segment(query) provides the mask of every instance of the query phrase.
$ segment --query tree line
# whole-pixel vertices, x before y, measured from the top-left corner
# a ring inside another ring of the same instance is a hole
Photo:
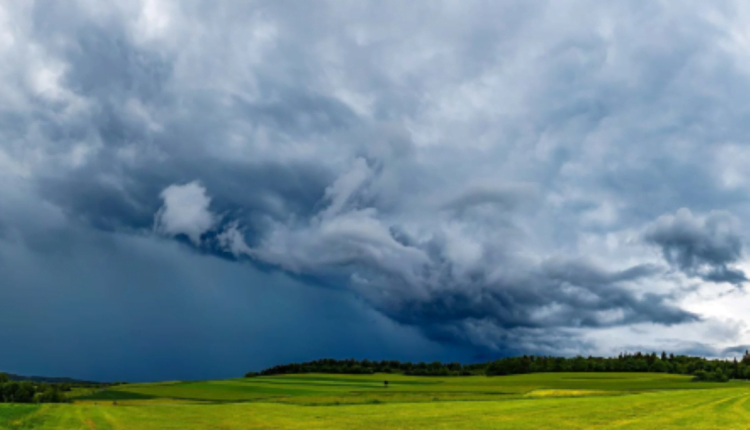
[[[733,359],[708,359],[700,357],[662,353],[623,353],[615,357],[560,357],[527,355],[503,358],[483,363],[471,364],[433,362],[429,363],[421,362],[417,363],[388,360],[377,361],[348,359],[341,360],[327,359],[273,366],[258,372],[248,372],[246,377],[286,374],[312,373],[349,374],[396,373],[421,376],[462,376],[481,375],[494,376],[549,372],[645,372],[693,375],[695,381],[704,381],[725,382],[731,379],[750,379],[750,352],[746,351],[741,360]]]
[[[71,391],[72,388],[70,384],[52,384],[43,382],[21,381],[11,381],[7,373],[0,373],[0,403],[59,403],[67,401],[64,392]]]
[[[69,401],[66,393],[71,392],[73,388],[77,388],[100,389],[115,385],[127,384],[127,382],[103,383],[75,380],[68,378],[54,378],[32,377],[26,380],[22,380],[20,376],[0,372],[0,403],[60,403]]]

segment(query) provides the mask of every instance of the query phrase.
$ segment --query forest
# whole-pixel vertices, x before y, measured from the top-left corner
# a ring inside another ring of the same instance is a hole
[[[0,373],[0,403],[61,403],[67,401],[64,392],[71,390],[71,385],[63,383],[59,384],[29,381],[11,381],[7,373]]]
[[[559,357],[527,355],[501,358],[493,361],[471,364],[433,362],[429,363],[421,362],[417,363],[388,360],[379,361],[348,359],[323,359],[301,363],[293,363],[271,367],[258,372],[248,372],[245,377],[309,373],[349,374],[397,373],[419,376],[464,376],[481,375],[494,376],[550,372],[645,372],[693,375],[695,381],[725,382],[731,379],[750,379],[750,354],[747,350],[741,359],[708,359],[700,357],[662,353],[622,353],[615,357]]]

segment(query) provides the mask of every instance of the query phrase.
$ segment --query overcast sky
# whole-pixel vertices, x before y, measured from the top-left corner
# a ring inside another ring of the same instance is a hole
[[[468,362],[513,354],[610,355],[634,349],[730,357],[750,344],[747,246],[750,203],[750,6],[741,1],[473,1],[200,1],[196,0],[0,1],[0,371],[97,379],[153,380],[231,377],[279,363],[328,357]]]

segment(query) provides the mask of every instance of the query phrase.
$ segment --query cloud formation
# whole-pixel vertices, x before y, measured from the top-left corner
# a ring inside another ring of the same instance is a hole
[[[164,203],[155,216],[155,223],[154,228],[157,233],[173,236],[184,234],[196,245],[200,244],[201,236],[209,230],[216,221],[215,216],[209,211],[210,199],[206,194],[206,190],[197,181],[182,185],[171,185],[163,190],[160,195]]]
[[[728,265],[740,262],[743,255],[743,242],[738,220],[726,212],[713,212],[702,219],[693,215],[689,209],[681,208],[673,215],[664,215],[647,227],[644,236],[645,240],[661,249],[664,259],[670,264],[690,276],[698,276],[707,281],[739,284],[748,280],[743,270],[731,269]]]
[[[359,158],[326,189],[319,212],[306,220],[271,224],[255,246],[246,244],[241,229],[241,221],[232,221],[218,237],[224,251],[300,275],[313,276],[325,284],[351,288],[371,306],[398,323],[418,327],[431,339],[505,350],[517,347],[507,340],[516,330],[528,333],[534,329],[547,329],[546,336],[567,328],[599,328],[647,322],[668,325],[698,320],[698,316],[671,304],[666,295],[653,292],[638,295],[627,286],[654,279],[661,271],[655,265],[643,264],[620,270],[606,270],[582,258],[551,258],[536,262],[513,254],[505,243],[493,243],[488,226],[463,211],[460,216],[451,210],[433,212],[434,230],[423,230],[421,239],[405,225],[393,220],[386,226],[375,207],[366,204],[371,184],[378,182],[378,174]],[[483,235],[472,239],[460,230],[469,224]],[[467,209],[488,199],[461,198]],[[501,211],[492,218],[500,217],[507,209],[493,205],[484,210]],[[472,189],[466,193],[472,197],[478,194]]]
[[[0,192],[14,203],[0,206],[0,240],[21,240],[39,253],[64,245],[17,220],[38,217],[64,229],[164,240],[175,237],[187,251],[219,256],[265,272],[279,272],[317,290],[350,295],[397,327],[417,330],[429,339],[483,353],[538,352],[604,352],[606,334],[617,333],[628,344],[639,326],[689,342],[703,342],[691,327],[719,324],[729,306],[723,297],[705,299],[724,283],[745,283],[745,239],[738,221],[750,216],[747,126],[750,66],[747,61],[745,29],[750,10],[741,2],[692,5],[646,2],[605,3],[588,0],[565,2],[508,1],[487,3],[382,1],[345,4],[337,1],[228,3],[153,0],[106,2],[0,2]],[[750,342],[741,329],[712,350]]]

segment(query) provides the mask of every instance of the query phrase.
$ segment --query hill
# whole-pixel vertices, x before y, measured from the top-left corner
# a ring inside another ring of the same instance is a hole
[[[455,429],[666,429],[702,428],[707,429],[745,428],[750,418],[750,387],[745,381],[731,381],[727,383],[694,383],[690,376],[648,373],[575,373],[565,372],[506,376],[426,377],[387,374],[359,375],[305,374],[193,382],[179,381],[117,386],[76,398],[73,405],[0,405],[0,429],[43,428],[48,430],[126,428],[130,430],[151,430],[178,427],[185,430],[266,428],[281,429],[374,429],[389,428],[422,429],[446,428]]]

